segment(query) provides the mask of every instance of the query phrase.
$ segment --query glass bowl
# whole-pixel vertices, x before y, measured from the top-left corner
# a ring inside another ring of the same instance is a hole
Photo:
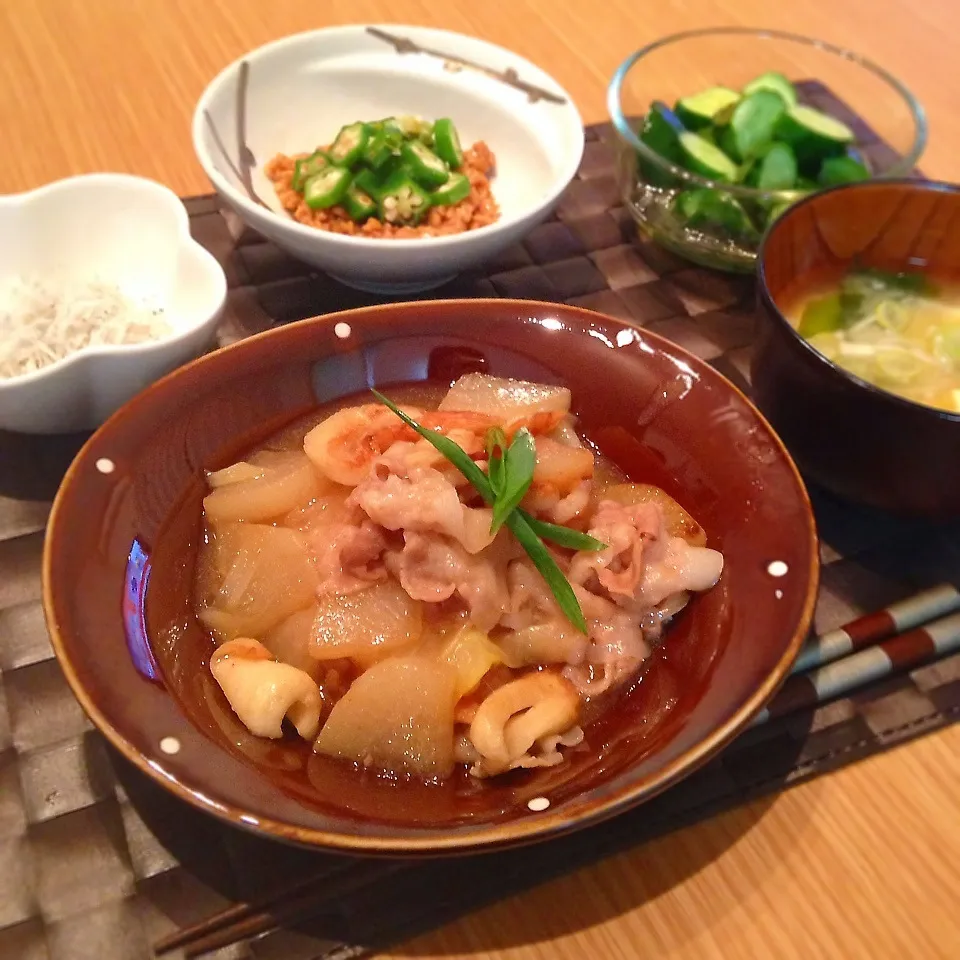
[[[737,183],[720,183],[688,171],[660,155],[639,138],[640,125],[655,100],[673,106],[677,100],[720,85],[738,90],[767,71],[781,72],[797,85],[800,100],[848,124],[857,136],[856,146],[875,179],[910,175],[927,142],[925,111],[906,87],[886,71],[853,52],[814,39],[778,31],[731,27],[691,30],[664,37],[631,54],[616,71],[608,89],[608,106],[617,134],[617,174],[622,196],[641,231],[680,256],[704,266],[735,272],[752,272],[764,229],[791,204],[817,189],[763,190]],[[683,214],[682,194],[700,187],[715,191],[705,209],[693,220]]]

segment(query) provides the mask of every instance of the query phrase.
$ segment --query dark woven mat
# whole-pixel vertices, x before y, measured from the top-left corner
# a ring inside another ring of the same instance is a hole
[[[40,557],[48,500],[82,437],[36,439],[0,434],[0,957],[4,960],[139,960],[152,956],[150,943],[176,926],[192,923],[232,900],[251,896],[318,868],[324,857],[243,835],[183,806],[112,754],[81,712],[52,656],[40,605]],[[951,723],[960,711],[960,654],[887,681],[851,697],[749,731],[709,766],[641,809],[579,835],[524,851],[411,867],[404,879],[364,890],[313,930],[285,931],[217,953],[218,960],[348,958],[446,922],[460,914],[727,808],[798,783]],[[461,277],[429,297],[502,296],[563,301],[599,310],[663,334],[707,361],[744,389],[753,327],[751,282],[692,267],[638,238],[618,200],[612,172],[611,129],[590,127],[583,166],[553,217],[481,274]],[[960,529],[934,528],[853,509],[813,490],[823,544],[824,571],[815,627],[821,632],[945,579],[960,582]],[[213,197],[186,200],[194,235],[224,264],[232,291],[220,337],[222,344],[286,321],[376,301],[304,268],[219,213]]]

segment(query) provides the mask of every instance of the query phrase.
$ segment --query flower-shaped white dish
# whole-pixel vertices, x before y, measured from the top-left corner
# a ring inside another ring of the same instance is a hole
[[[91,344],[35,371],[0,379],[0,429],[43,435],[95,428],[134,395],[161,376],[202,352],[212,340],[227,293],[225,273],[212,255],[191,238],[187,212],[176,194],[158,183],[131,175],[102,173],[63,179],[29,192],[0,198],[0,287],[22,278],[38,279],[70,290],[77,285],[95,283],[114,288],[130,302],[151,306],[169,329],[162,337],[139,343]]]
[[[294,256],[325,271],[345,284],[371,292],[400,294],[433,288],[496,255],[548,216],[578,169],[584,144],[582,120],[569,94],[538,67],[508,50],[474,38],[439,30],[400,25],[366,26],[357,25],[298,34],[260,47],[224,69],[203,92],[193,118],[193,142],[199,160],[221,198],[250,226]],[[490,185],[502,213],[495,223],[455,235],[406,239],[381,239],[341,235],[299,223],[285,213],[263,168],[277,154],[295,155],[331,142],[344,124],[403,115],[453,119],[465,147],[483,140],[496,156],[496,170]]]

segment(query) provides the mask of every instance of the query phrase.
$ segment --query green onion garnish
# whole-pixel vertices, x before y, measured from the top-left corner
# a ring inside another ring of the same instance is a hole
[[[528,429],[522,428],[516,432],[511,443],[501,454],[501,465],[496,485],[492,482],[495,494],[491,532],[496,534],[507,518],[517,507],[531,485],[536,463],[536,453],[534,439]]]
[[[443,434],[423,427],[397,407],[392,401],[374,389],[372,394],[452,463],[494,509],[496,522],[497,499],[504,504],[514,501],[510,509],[501,508],[503,515],[501,522],[512,532],[550,588],[561,610],[570,622],[583,633],[587,632],[586,621],[572,587],[544,544],[541,536],[572,549],[602,550],[606,545],[587,535],[567,528],[537,520],[516,506],[529,486],[533,471],[531,460],[535,463],[535,445],[529,431],[519,430],[509,448],[504,449],[505,437],[502,432],[487,435],[487,451],[501,460],[494,470],[499,496],[490,479],[461,447]],[[513,475],[509,474],[510,453],[514,449],[519,451]],[[522,433],[526,434],[517,447],[517,437]],[[525,487],[522,481],[530,468]],[[517,489],[523,491],[514,499]]]
[[[552,541],[560,546],[579,551],[597,551],[605,549],[608,545],[587,534],[574,529],[534,518],[524,510],[517,511],[523,516],[534,533],[542,539]]]
[[[508,445],[505,433],[500,426],[496,426],[487,431],[486,438],[486,450],[488,461],[488,479],[496,497],[502,496],[504,479],[504,461]]]

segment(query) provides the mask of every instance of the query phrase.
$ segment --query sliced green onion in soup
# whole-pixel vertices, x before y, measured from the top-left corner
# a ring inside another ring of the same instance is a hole
[[[912,310],[916,308],[917,301],[913,298],[900,301],[886,300],[880,301],[872,312],[872,319],[885,330],[892,332],[899,332],[909,322]]]
[[[835,332],[815,334],[809,338],[809,343],[824,356],[828,359],[835,362],[838,358],[842,341],[840,336]]]
[[[897,385],[909,385],[938,365],[932,359],[927,357],[918,351],[897,347],[886,347],[877,349],[874,360],[878,373],[888,381]]]
[[[948,360],[960,364],[960,325],[946,328],[942,333],[942,338],[939,345],[942,352]]]

